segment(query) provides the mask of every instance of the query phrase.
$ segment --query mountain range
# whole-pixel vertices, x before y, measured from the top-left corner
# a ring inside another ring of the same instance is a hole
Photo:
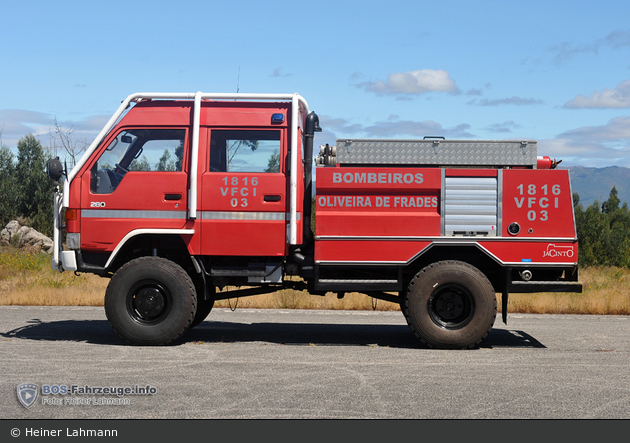
[[[568,169],[570,173],[572,189],[572,193],[578,193],[580,198],[580,202],[585,208],[597,200],[601,203],[609,198],[612,188],[616,187],[621,204],[627,201],[630,206],[630,168],[613,166],[602,168],[595,168],[576,166],[568,166],[564,168],[559,166],[559,169]]]

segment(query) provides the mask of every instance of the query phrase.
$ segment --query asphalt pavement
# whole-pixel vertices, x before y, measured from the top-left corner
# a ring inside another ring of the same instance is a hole
[[[103,308],[81,307],[30,307],[2,306],[0,316],[0,419],[193,419],[197,418],[228,419],[630,419],[630,316],[527,315],[510,314],[507,326],[498,318],[492,331],[479,347],[469,350],[434,350],[422,345],[412,334],[400,312],[227,309],[214,309],[206,321],[169,346],[143,347],[126,345],[109,327]],[[19,399],[30,402],[35,392],[18,394],[18,386],[37,385],[36,398],[28,408]]]

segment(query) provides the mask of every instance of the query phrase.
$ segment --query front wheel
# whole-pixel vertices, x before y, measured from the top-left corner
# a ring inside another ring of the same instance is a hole
[[[481,271],[467,263],[456,261],[442,261],[430,265],[421,270],[410,282],[403,305],[403,311],[411,329],[418,338],[431,347],[442,348],[469,348],[478,344],[487,336],[495,321],[497,310],[496,296],[492,285]]]
[[[199,296],[197,302],[198,302],[197,309],[195,316],[190,326],[191,329],[202,323],[208,316],[212,309],[214,305],[214,296],[216,292],[216,288],[212,285],[208,290],[208,295],[211,296],[207,299]]]
[[[117,334],[130,343],[140,345],[164,345],[180,337],[190,326],[197,310],[197,298],[195,288],[188,274],[178,265],[166,259],[158,257],[142,257],[133,260],[121,267],[113,276],[107,288],[105,298],[105,309],[108,320]]]

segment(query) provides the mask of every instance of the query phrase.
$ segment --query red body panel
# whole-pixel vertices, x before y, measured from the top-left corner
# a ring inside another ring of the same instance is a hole
[[[125,235],[134,229],[182,229],[186,224],[186,198],[187,174],[183,172],[168,173],[160,172],[131,172],[126,175],[114,193],[110,194],[92,194],[89,189],[89,171],[84,175],[81,208],[82,249],[89,250],[94,249],[111,252]],[[182,199],[177,201],[165,201],[166,194],[182,194]]]
[[[521,229],[517,237],[576,238],[572,201],[572,197],[568,170],[504,170],[503,175],[503,236],[510,237],[508,226],[512,223],[518,223]]]
[[[378,263],[389,264],[406,264],[430,245],[431,241],[420,241],[387,239],[375,240],[358,239],[354,240],[322,240],[317,242],[315,253],[315,261],[319,263],[361,263],[374,264]]]
[[[567,263],[571,264],[576,263],[578,255],[578,247],[577,242],[561,242],[553,240],[549,241],[513,242],[515,241],[507,239],[504,241],[498,242],[486,242],[480,241],[479,244],[481,246],[503,263],[517,264],[530,263]]]
[[[441,235],[442,218],[440,201],[443,197],[440,168],[366,168],[328,167],[317,170],[317,215],[315,261],[322,264],[329,263],[408,263],[421,254],[431,245],[472,245],[481,249],[501,264],[572,264],[577,263],[577,245],[568,170],[547,170],[445,169],[444,177],[497,177],[499,181],[497,212],[502,229],[497,237]],[[518,223],[520,229],[517,234],[510,234],[507,226],[512,223]],[[423,178],[415,180],[417,173]]]
[[[439,198],[440,182],[440,169],[398,168],[321,168],[317,171],[316,222],[316,237],[337,236],[422,236],[440,234]]]
[[[201,176],[202,246],[201,254],[206,255],[236,255],[281,256],[285,255],[287,207],[286,177],[282,173],[272,174],[207,172]],[[265,201],[265,197],[274,196],[279,201]]]

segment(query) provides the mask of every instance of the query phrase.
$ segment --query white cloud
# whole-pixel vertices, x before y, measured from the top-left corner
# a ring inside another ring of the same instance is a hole
[[[513,129],[519,129],[523,127],[511,120],[509,121],[505,121],[502,123],[498,123],[490,125],[485,128],[488,131],[498,133],[511,133]]]
[[[6,109],[0,111],[0,128],[2,144],[12,148],[16,147],[19,140],[27,134],[32,134],[39,138],[42,144],[46,146],[49,144],[49,134],[53,131],[55,116],[41,112],[18,109]],[[92,141],[104,126],[111,116],[98,115],[75,121],[57,121],[62,128],[74,128],[73,137],[76,139],[84,139],[88,142]]]
[[[446,128],[434,121],[422,121],[400,120],[395,116],[391,116],[387,121],[380,121],[365,125],[350,122],[344,119],[338,118],[331,118],[324,115],[320,115],[320,123],[324,131],[318,139],[325,139],[329,143],[333,143],[338,137],[354,137],[358,138],[362,137],[373,138],[403,138],[408,137],[417,138],[421,138],[425,136],[444,136],[448,138],[474,138],[475,136],[469,132],[470,124],[463,123],[450,128]]]
[[[67,121],[59,122],[61,126],[68,128],[72,127],[77,135],[81,134],[90,140],[96,137],[108,121],[111,116],[109,115],[96,115],[77,121]]]
[[[448,136],[452,138],[473,137],[468,131],[470,125],[464,123],[452,128],[445,128],[433,121],[424,121],[420,122],[412,121],[387,121],[385,122],[377,122],[372,125],[364,127],[363,130],[368,136],[394,138],[392,137],[411,136],[414,138],[421,138],[425,136]]]
[[[473,88],[467,91],[466,91],[465,95],[474,96],[479,96],[483,95],[483,93],[481,89],[477,88]]]
[[[601,43],[613,48],[614,49],[621,49],[625,48],[630,47],[630,31],[626,30],[627,31],[614,31],[607,36]]]
[[[48,127],[53,121],[53,117],[48,114],[40,112],[18,109],[5,109],[0,111],[0,122],[1,140],[2,144],[11,147],[17,146],[19,139],[29,134],[33,134],[36,136],[47,133]]]
[[[597,146],[590,143],[578,143],[574,140],[563,138],[540,140],[538,143],[538,154],[553,157],[568,157],[581,159],[591,157],[593,152],[601,151],[602,146]]]
[[[591,167],[601,167],[608,166],[612,163],[618,166],[630,167],[630,116],[611,119],[606,125],[582,127],[567,131],[559,135],[554,139],[539,141],[538,154],[561,159],[570,164]]]
[[[630,80],[627,80],[620,83],[613,89],[604,88],[601,92],[597,91],[593,92],[590,96],[579,95],[575,98],[564,105],[564,108],[574,109],[593,108],[626,108],[630,107]]]
[[[386,81],[368,82],[361,83],[357,86],[367,91],[382,94],[420,94],[430,92],[457,92],[458,90],[455,82],[446,70],[440,70],[425,69],[408,72],[388,74]]]
[[[630,167],[630,147],[617,149],[594,141],[590,142],[586,141],[582,142],[570,139],[550,139],[538,141],[538,155],[548,156],[559,160],[563,160],[563,165],[574,165],[588,167],[606,167],[612,164],[624,167]]]
[[[583,127],[567,131],[559,135],[558,138],[567,138],[577,140],[597,140],[620,141],[625,141],[630,144],[630,116],[618,117],[612,119],[605,125]]]
[[[558,64],[562,64],[580,55],[587,54],[597,55],[601,49],[608,48],[615,50],[622,50],[630,47],[630,31],[614,31],[610,33],[605,37],[591,42],[584,43],[564,42],[554,45],[549,49],[553,56],[552,60]]]
[[[280,68],[275,68],[270,76],[271,77],[288,77],[294,75],[292,74],[287,74],[282,72],[283,70],[283,68],[279,67]]]
[[[482,106],[486,106],[490,107],[492,106],[513,105],[520,106],[539,105],[544,104],[544,101],[539,99],[518,97],[516,96],[500,99],[485,99],[479,100],[475,99],[468,102],[467,104],[471,105]]]
[[[49,122],[51,117],[47,114],[35,111],[24,110],[20,109],[5,109],[0,111],[0,122],[10,122],[33,123],[40,124]]]

